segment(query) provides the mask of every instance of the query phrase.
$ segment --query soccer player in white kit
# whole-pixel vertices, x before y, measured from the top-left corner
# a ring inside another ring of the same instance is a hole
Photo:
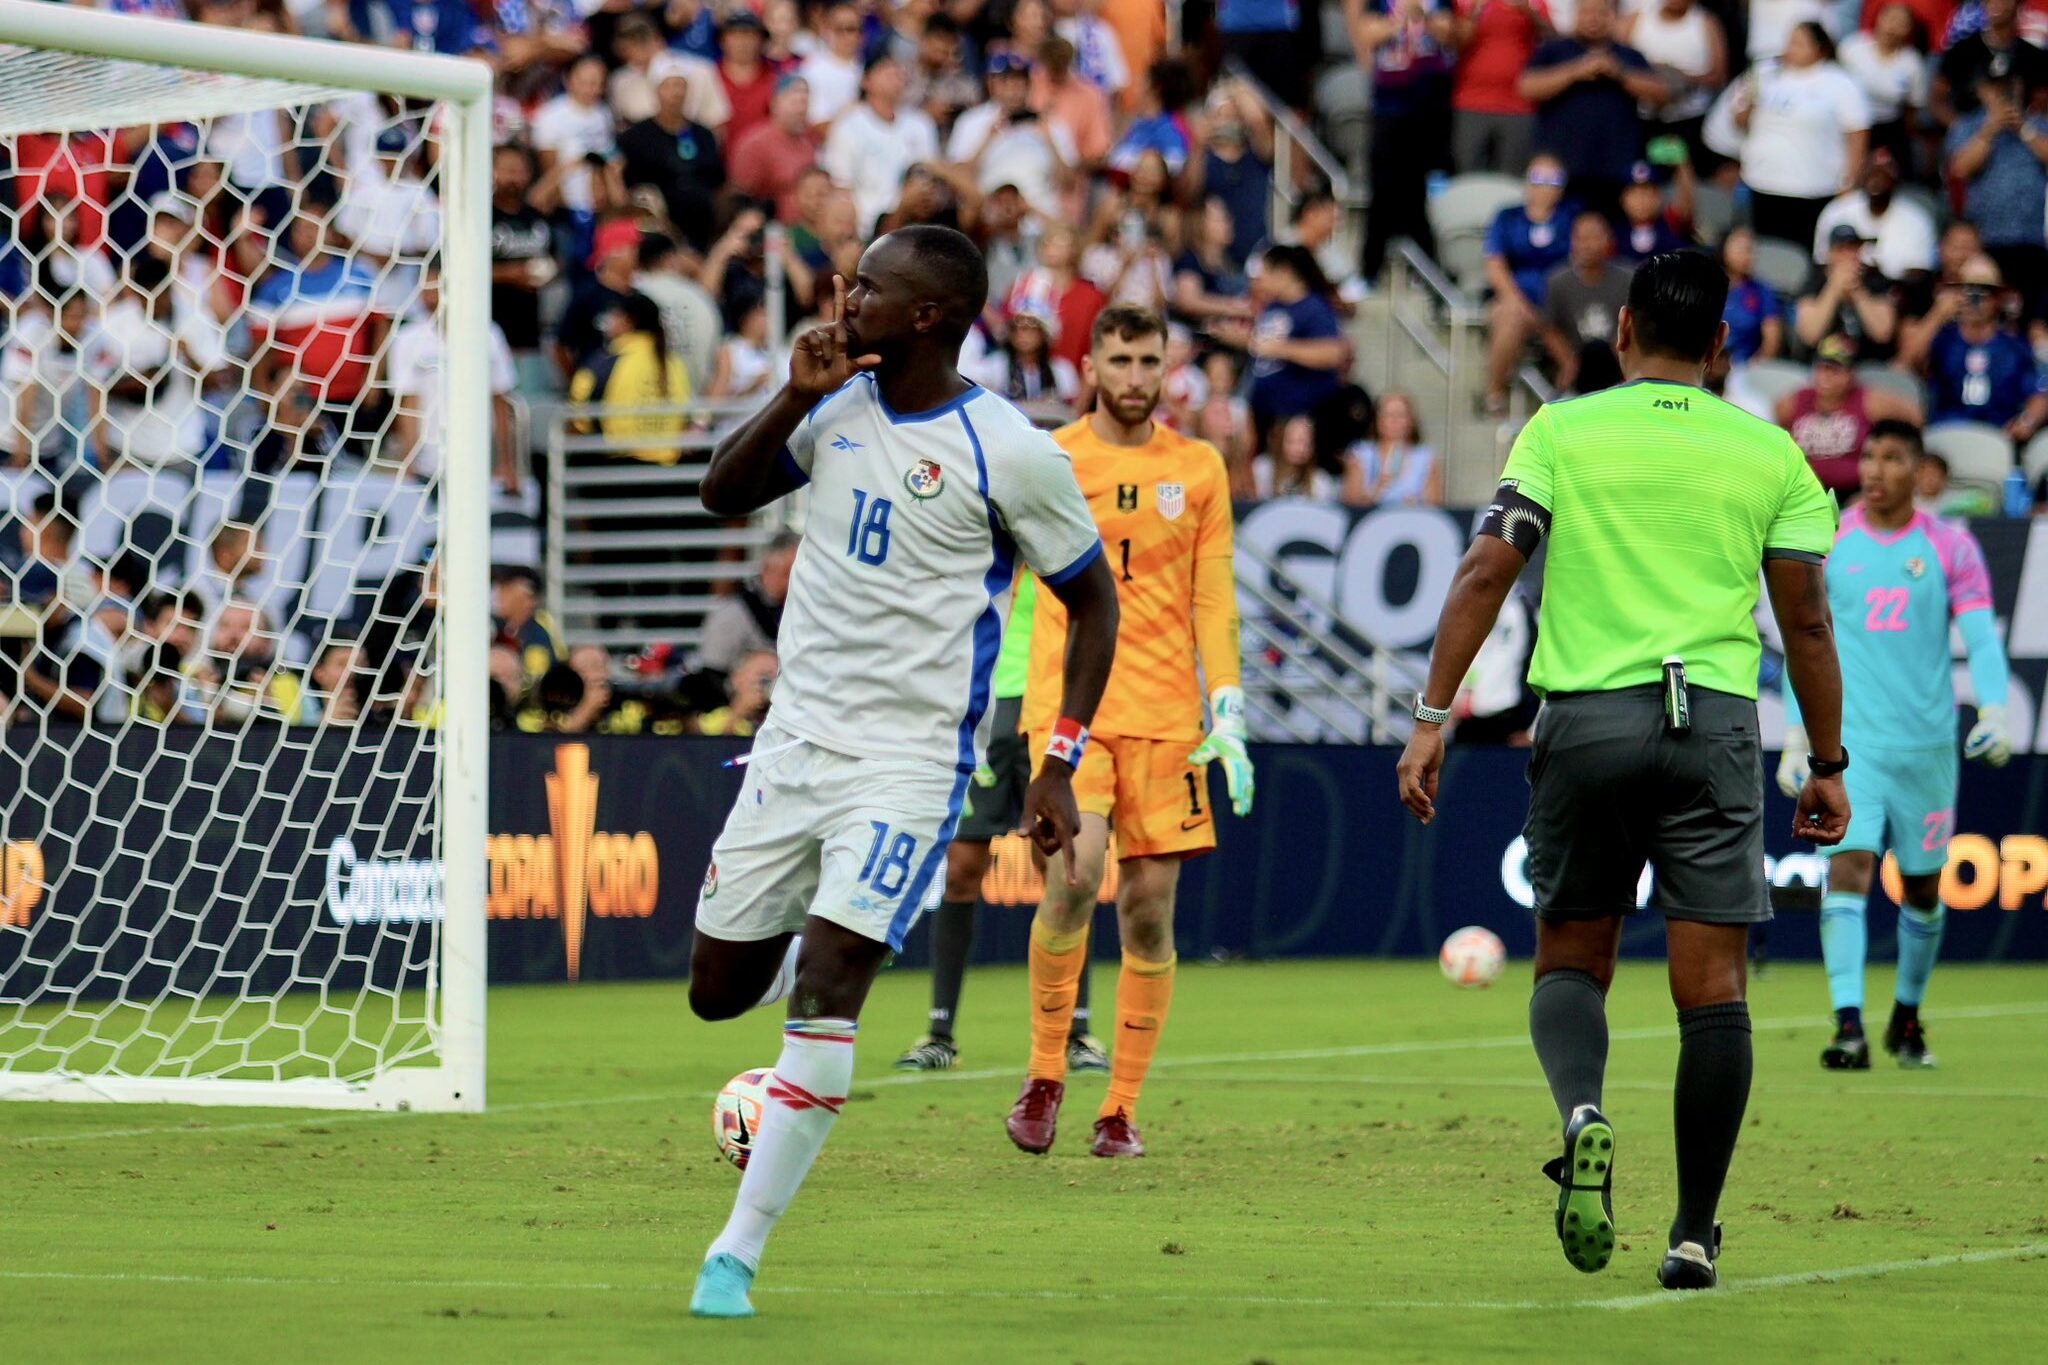
[[[875,975],[912,925],[945,859],[968,783],[990,738],[992,673],[1018,558],[1065,604],[1072,620],[1060,726],[1026,795],[1024,819],[1046,853],[1070,849],[1079,818],[1070,783],[1114,658],[1117,591],[1067,454],[1005,400],[960,377],[955,366],[963,338],[986,301],[987,269],[969,238],[947,227],[914,226],[883,236],[864,253],[852,292],[835,277],[834,321],[797,339],[788,382],[766,407],[720,442],[700,489],[705,508],[718,515],[744,515],[808,482],[811,502],[778,639],[782,666],[770,718],[756,736],[739,798],[714,848],[697,909],[689,1002],[700,1018],[721,1019],[788,997],[785,1040],[731,1218],[709,1250],[690,1305],[698,1317],[751,1317],[750,1289],[766,1238],[820,1152],[850,1086],[858,1015]]]

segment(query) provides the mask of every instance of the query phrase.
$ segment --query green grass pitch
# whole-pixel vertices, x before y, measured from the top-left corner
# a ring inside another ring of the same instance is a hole
[[[729,1206],[737,1178],[712,1149],[708,1097],[730,1073],[774,1061],[780,1034],[770,1016],[711,1026],[689,1018],[680,983],[517,988],[491,994],[491,1113],[449,1117],[25,1104],[0,1105],[0,1358],[11,1362],[433,1360],[437,1361],[1172,1362],[1479,1360],[1983,1361],[2040,1358],[2048,1250],[2048,967],[1947,968],[1936,974],[1927,1014],[1939,1072],[1822,1073],[1826,992],[1817,967],[1783,965],[1752,986],[1758,1063],[1749,1117],[1724,1203],[1723,1288],[1710,1296],[1663,1295],[1652,1280],[1672,1205],[1669,1084],[1677,1048],[1660,963],[1624,963],[1613,998],[1608,1108],[1618,1131],[1617,1210],[1623,1245],[1606,1274],[1585,1277],[1565,1265],[1550,1228],[1553,1193],[1537,1167],[1557,1150],[1555,1113],[1523,1034],[1526,965],[1490,992],[1458,992],[1427,963],[1319,963],[1187,967],[1140,1120],[1152,1157],[1111,1164],[1085,1155],[1100,1078],[1075,1083],[1059,1146],[1044,1160],[1015,1153],[1000,1128],[1023,1062],[1026,1004],[1019,970],[977,970],[968,982],[962,1071],[916,1079],[886,1069],[922,1023],[924,975],[885,974],[864,1021],[858,1079],[831,1144],[767,1251],[751,1323],[697,1323],[684,1312],[695,1266]],[[1097,963],[1097,1000],[1112,998],[1113,966]]]

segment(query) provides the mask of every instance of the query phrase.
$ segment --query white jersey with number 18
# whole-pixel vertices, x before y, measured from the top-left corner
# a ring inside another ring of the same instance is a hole
[[[811,483],[810,508],[777,641],[782,663],[771,710],[774,726],[826,749],[868,759],[928,758],[964,773],[977,767],[989,736],[992,677],[1018,558],[1046,583],[1057,585],[1083,571],[1101,552],[1099,535],[1066,453],[1007,401],[978,386],[939,408],[907,416],[890,411],[871,375],[861,373],[813,408],[792,436],[785,453],[791,476]]]

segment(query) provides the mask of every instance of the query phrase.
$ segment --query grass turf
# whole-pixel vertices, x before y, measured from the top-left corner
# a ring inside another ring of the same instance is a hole
[[[1658,964],[1626,963],[1614,993],[1607,1111],[1617,1127],[1619,1249],[1602,1276],[1570,1270],[1550,1230],[1554,1191],[1537,1169],[1556,1149],[1557,1120],[1523,1034],[1523,969],[1492,992],[1456,992],[1426,962],[1189,966],[1139,1120],[1153,1156],[1114,1164],[1085,1156],[1100,1077],[1076,1081],[1054,1154],[1027,1159],[1000,1131],[1026,1049],[1022,973],[978,970],[968,982],[962,1071],[923,1079],[886,1070],[922,1024],[923,974],[885,975],[865,1018],[858,1080],[826,1153],[768,1250],[751,1323],[696,1323],[684,1314],[694,1268],[728,1209],[737,1178],[711,1147],[708,1095],[732,1072],[774,1061],[779,1029],[764,1015],[716,1027],[689,1018],[678,983],[509,988],[491,994],[491,1113],[443,1117],[28,1104],[0,1105],[0,1357],[27,1362],[357,1360],[409,1355],[438,1360],[1144,1362],[1676,1358],[1692,1340],[1722,1359],[1927,1361],[2025,1358],[2041,1345],[2038,1305],[2048,1286],[2048,968],[1951,966],[1937,973],[1927,1019],[1940,1071],[1824,1074],[1825,990],[1817,967],[1782,965],[1754,986],[1756,1090],[1726,1197],[1722,1290],[1679,1299],[1653,1285],[1672,1202],[1669,1087],[1677,1042]],[[1110,999],[1113,967],[1098,963],[1098,999]]]

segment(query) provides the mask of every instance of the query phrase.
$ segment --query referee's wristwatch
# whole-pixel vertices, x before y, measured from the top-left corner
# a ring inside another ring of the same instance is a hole
[[[1424,700],[1422,694],[1418,692],[1412,712],[1414,719],[1420,722],[1441,726],[1447,723],[1451,715],[1450,710],[1431,707]]]
[[[1840,747],[1840,757],[1836,760],[1823,760],[1809,753],[1808,760],[1809,774],[1815,777],[1829,778],[1841,775],[1850,764],[1850,754],[1845,745]]]

